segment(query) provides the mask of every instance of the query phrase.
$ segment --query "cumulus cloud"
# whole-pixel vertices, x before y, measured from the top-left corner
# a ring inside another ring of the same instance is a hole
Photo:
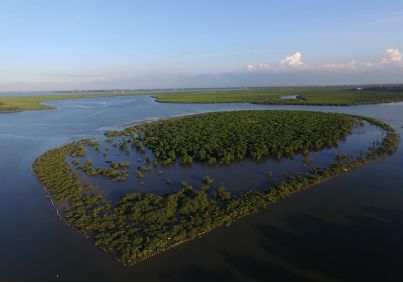
[[[302,54],[299,52],[297,52],[293,54],[285,57],[285,58],[281,60],[281,65],[286,66],[296,66],[304,64],[302,61]]]
[[[358,64],[357,65],[357,61],[354,59],[352,59],[348,65],[347,63],[347,67],[350,67],[352,69],[356,69]]]
[[[256,65],[250,64],[246,66],[246,71],[250,73],[257,71],[258,72],[262,72],[270,70],[271,66],[269,64],[265,63],[261,63]]]
[[[251,64],[247,65],[246,68],[247,72],[251,72],[250,73],[254,71],[255,69],[255,67]]]
[[[303,62],[301,52],[296,52],[283,58],[279,64],[269,64],[265,63],[255,64],[250,64],[243,68],[236,70],[244,72],[245,70],[250,73],[270,73],[272,74],[282,72],[294,71],[296,70],[288,67],[296,67],[300,71],[327,71],[336,70],[340,71],[345,70],[347,71],[367,69],[375,69],[380,67],[384,64],[387,64],[399,66],[403,66],[403,60],[402,55],[398,49],[389,48],[385,50],[384,58],[373,58],[372,61],[351,59],[351,61],[334,63],[307,63]]]
[[[394,48],[387,48],[389,49],[385,49],[384,56],[381,61],[382,64],[388,64],[397,63],[401,63],[402,61],[402,56],[399,50]]]
[[[258,65],[261,70],[269,70],[270,69],[270,65],[268,64],[262,63]]]

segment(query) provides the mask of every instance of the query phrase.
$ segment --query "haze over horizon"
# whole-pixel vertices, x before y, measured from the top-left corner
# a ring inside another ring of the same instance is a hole
[[[187,88],[277,86],[330,85],[403,83],[403,31],[403,2],[394,0],[386,1],[350,1],[346,0],[274,1],[253,0],[249,1],[156,1],[131,1],[127,0],[109,1],[52,1],[48,0],[26,1],[5,0],[0,2],[0,39],[0,91],[27,91],[95,89]]]

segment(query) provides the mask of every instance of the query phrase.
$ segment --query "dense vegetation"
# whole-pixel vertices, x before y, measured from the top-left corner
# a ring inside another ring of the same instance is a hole
[[[86,159],[81,165],[77,160],[73,160],[72,163],[77,166],[76,167],[84,172],[89,175],[92,176],[100,175],[109,177],[110,178],[114,181],[124,181],[127,179],[128,175],[128,169],[126,169],[130,166],[129,164],[125,162],[111,163],[111,168],[105,167],[92,167],[92,164],[91,160]],[[79,148],[82,145],[78,145]]]
[[[296,153],[309,151],[337,145],[338,141],[348,135],[354,123],[354,119],[350,116],[339,114],[330,114],[318,112],[298,111],[239,111],[235,112],[223,112],[203,114],[142,124],[122,131],[111,131],[104,133],[109,136],[118,135],[126,135],[131,142],[139,149],[147,147],[153,150],[156,159],[167,165],[175,162],[178,157],[181,163],[190,164],[193,160],[206,161],[211,165],[219,164],[227,164],[236,159],[242,160],[248,157],[258,160],[264,157],[272,156],[279,159],[284,156],[291,156]]]
[[[14,106],[8,105],[7,106],[4,102],[0,102],[0,112],[14,112],[18,111],[18,108]]]
[[[322,105],[348,105],[371,104],[403,101],[403,92],[402,87],[389,87],[358,88],[336,87],[288,87],[247,89],[237,90],[186,91],[174,93],[167,93],[155,95],[158,102],[183,103],[217,103],[244,102],[264,104]],[[282,99],[283,96],[294,96],[300,99]]]
[[[247,192],[234,196],[223,187],[213,189],[209,186],[215,181],[208,176],[203,177],[201,188],[195,189],[185,182],[176,192],[163,195],[136,193],[125,195],[116,203],[110,203],[101,195],[96,193],[90,184],[82,183],[78,176],[66,162],[66,158],[82,146],[79,141],[49,151],[38,158],[33,165],[34,172],[49,193],[62,218],[70,225],[94,241],[97,246],[112,254],[125,265],[130,265],[182,242],[196,237],[215,228],[229,224],[237,218],[255,213],[260,209],[290,195],[295,192],[303,190],[328,178],[365,165],[395,151],[399,143],[399,135],[388,125],[375,119],[337,114],[322,114],[335,117],[333,130],[341,137],[350,126],[353,119],[363,119],[382,128],[385,133],[383,140],[375,143],[366,153],[362,153],[356,160],[345,156],[337,156],[331,166],[324,169],[312,168],[309,174],[290,176],[270,187],[264,192]],[[325,118],[315,115],[311,112],[287,112],[283,114],[275,112],[282,119],[277,121],[287,125],[289,116],[296,115],[301,119],[307,117]],[[216,113],[171,120],[174,126],[183,125],[183,120],[204,119],[209,115],[213,117],[228,117],[232,113],[226,113],[222,116]],[[232,112],[234,118],[240,115],[251,115],[257,119],[260,113],[255,116],[248,112]],[[223,123],[220,130],[227,132],[228,123]],[[134,137],[133,128],[124,131]],[[151,123],[142,127],[154,129]],[[191,143],[198,144],[197,140],[190,139]],[[157,129],[162,124],[156,121]],[[202,132],[203,135],[209,136],[209,132]],[[312,127],[320,127],[313,122]],[[277,131],[281,132],[283,128],[279,127]],[[324,118],[324,123],[330,123]],[[258,132],[254,137],[259,138]],[[287,139],[282,142],[291,142]],[[311,118],[306,119],[312,122]]]
[[[363,91],[371,91],[388,92],[403,92],[403,85],[375,85],[377,86],[373,86],[363,87],[360,89]]]

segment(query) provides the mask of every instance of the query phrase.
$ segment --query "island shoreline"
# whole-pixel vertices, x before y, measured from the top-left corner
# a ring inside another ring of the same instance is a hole
[[[222,226],[215,227],[210,230],[203,231],[197,234],[194,238],[190,238],[179,241],[168,246],[162,250],[158,250],[154,253],[138,258],[135,262],[127,263],[114,255],[112,252],[103,247],[95,245],[109,255],[113,257],[113,259],[127,267],[131,267],[138,263],[176,247],[180,246],[180,245],[197,238],[201,238],[204,234],[225,227],[225,225],[220,225]],[[31,168],[32,173],[44,189],[47,195],[46,197],[50,199],[58,217],[65,224],[66,224],[89,240],[94,243],[93,239],[70,223],[60,214],[58,205],[56,204],[56,200],[54,200],[50,191],[41,181],[34,168],[37,166],[38,159],[46,154],[62,147],[70,145],[79,142],[84,139],[77,141],[69,142],[65,144],[48,150],[35,160]],[[357,160],[356,163],[346,170],[332,175],[308,185],[297,191],[293,192],[285,197],[288,198],[301,191],[304,191],[312,188],[330,179],[366,166],[386,157],[383,155],[373,157],[373,158],[360,163]],[[397,132],[390,126],[377,119],[355,115],[343,114],[349,116],[362,119],[383,129],[387,134],[383,140],[383,142],[387,139],[387,135],[390,133],[398,136]],[[231,223],[237,221],[242,218],[253,215],[253,213],[250,214],[240,215],[238,217],[231,219]],[[169,117],[164,119],[183,118],[187,116],[192,116],[198,114],[192,114],[176,117]],[[131,125],[138,125],[144,123],[154,122],[156,120],[152,121],[135,122]],[[265,207],[276,203],[276,201],[271,203],[267,203]],[[397,147],[393,149],[393,152],[389,152],[389,154],[393,153],[398,148],[398,144]],[[375,120],[379,124],[373,124]],[[69,165],[65,161],[65,165]],[[157,119],[158,122],[161,119]]]

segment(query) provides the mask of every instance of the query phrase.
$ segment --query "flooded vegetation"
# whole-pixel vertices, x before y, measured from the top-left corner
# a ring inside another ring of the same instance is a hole
[[[395,151],[399,143],[399,136],[390,126],[376,119],[351,115],[298,111],[243,111],[212,113],[139,124],[120,131],[107,131],[103,141],[88,139],[72,143],[47,152],[34,162],[34,172],[48,191],[62,219],[89,238],[97,245],[126,265],[130,265],[183,242],[197,237],[216,228],[229,224],[238,218],[255,213],[260,209],[327,179],[367,164]],[[254,187],[244,183],[244,187],[233,191],[231,183],[223,185],[221,178],[238,166],[244,166],[231,175],[234,183],[243,178],[248,179],[248,172],[261,167],[258,180],[264,185]],[[371,127],[376,128],[374,139],[367,143],[353,145],[349,152],[341,152],[336,146],[347,144],[349,136],[362,137]],[[288,174],[280,171],[287,167],[298,169]],[[140,190],[150,182],[154,191]],[[286,160],[286,167],[269,165]],[[205,173],[207,169],[218,173],[213,176]],[[120,192],[114,194],[115,185],[120,186]],[[116,184],[108,189],[107,183]]]
[[[345,155],[351,158],[358,156],[361,151],[365,151],[372,146],[375,140],[380,140],[383,136],[383,131],[379,128],[366,122],[362,125],[354,125],[350,134],[335,145],[316,150],[312,149],[308,152],[297,152],[292,156],[285,156],[278,158],[276,154],[271,157],[262,157],[259,161],[250,156],[242,160],[236,159],[227,164],[216,163],[212,165],[205,161],[194,160],[191,164],[184,164],[178,157],[175,163],[163,166],[162,161],[155,163],[154,152],[148,148],[142,150],[133,145],[129,147],[129,153],[118,146],[114,147],[113,144],[120,144],[122,139],[128,140],[127,136],[116,136],[111,139],[98,136],[100,147],[99,151],[93,147],[86,146],[86,156],[77,158],[68,157],[67,161],[71,163],[74,171],[91,184],[101,187],[109,201],[116,201],[125,194],[132,192],[138,192],[162,194],[174,191],[185,181],[194,187],[201,187],[204,176],[208,176],[215,180],[213,187],[223,186],[232,193],[238,194],[248,189],[261,191],[288,175],[292,175],[296,173],[306,174],[313,167],[324,167],[329,166],[337,155]],[[122,182],[101,174],[89,174],[81,169],[89,160],[92,165],[92,170],[111,170],[114,164],[123,163],[130,164],[127,178]],[[105,148],[108,153],[104,155]]]

